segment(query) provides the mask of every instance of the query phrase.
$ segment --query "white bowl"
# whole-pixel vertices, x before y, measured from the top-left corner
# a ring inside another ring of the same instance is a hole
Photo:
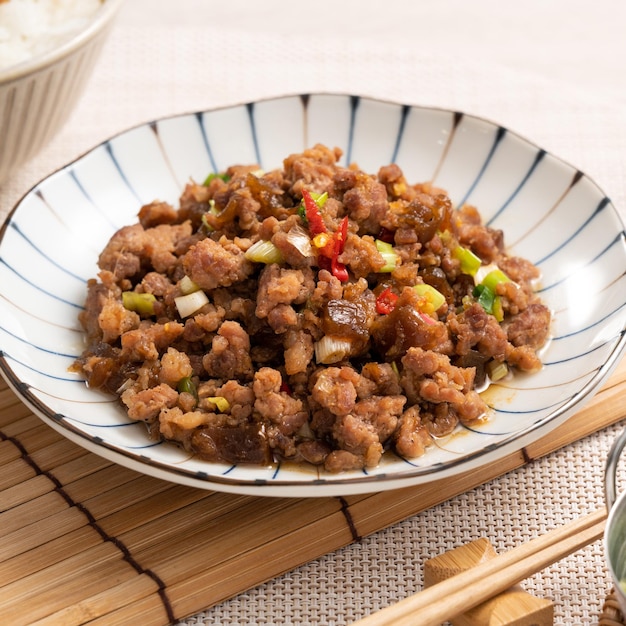
[[[41,182],[17,205],[0,233],[0,369],[9,384],[44,421],[73,441],[113,461],[157,477],[202,488],[259,495],[304,497],[364,493],[428,482],[492,463],[558,426],[588,401],[618,362],[626,346],[626,246],[623,225],[613,205],[598,186],[578,170],[503,127],[483,119],[451,111],[403,105],[352,96],[319,94],[287,97],[163,119],[120,133]],[[541,298],[555,312],[551,340],[542,354],[544,369],[491,388],[484,397],[495,410],[492,418],[477,429],[459,428],[459,432],[441,440],[415,461],[386,456],[377,469],[332,475],[313,468],[232,466],[196,460],[172,444],[150,442],[143,425],[130,421],[112,398],[91,390],[67,369],[85,346],[77,317],[86,296],[86,281],[97,274],[96,257],[117,228],[135,222],[140,205],[159,199],[176,204],[184,184],[235,163],[258,163],[265,169],[281,166],[283,157],[318,142],[344,149],[343,164],[353,161],[366,171],[376,173],[381,165],[396,161],[411,182],[431,180],[448,191],[456,206],[467,200],[478,207],[487,224],[503,230],[511,252],[533,261],[542,271]]]
[[[23,62],[0,69],[0,184],[14,171],[34,156],[59,132],[77,103],[94,66],[110,28],[123,0],[103,0],[103,5],[84,29],[57,47]]]

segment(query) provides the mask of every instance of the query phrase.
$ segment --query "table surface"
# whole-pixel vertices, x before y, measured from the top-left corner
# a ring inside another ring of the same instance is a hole
[[[0,188],[0,220],[4,220],[20,197],[43,177],[118,131],[157,117],[292,93],[339,92],[386,98],[409,104],[440,106],[489,118],[523,135],[584,171],[600,185],[626,220],[626,36],[626,3],[620,0],[505,3],[494,0],[320,0],[307,4],[284,0],[209,2],[205,0],[181,0],[157,3],[150,0],[127,0],[79,105],[57,138]],[[621,426],[617,425],[334,553],[329,554],[183,622],[187,625],[216,624],[347,624],[421,589],[423,561],[458,545],[486,535],[500,551],[603,505],[603,468],[608,448]],[[600,541],[525,581],[525,590],[555,602],[555,624],[577,625],[595,624],[611,585]]]

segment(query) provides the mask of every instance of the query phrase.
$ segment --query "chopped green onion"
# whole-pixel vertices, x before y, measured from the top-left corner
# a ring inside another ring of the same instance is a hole
[[[204,291],[198,290],[193,292],[174,298],[175,305],[181,318],[188,317],[197,311],[210,301]]]
[[[423,308],[424,312],[433,313],[437,311],[446,301],[445,296],[432,286],[426,283],[420,283],[413,287],[418,294],[426,300],[427,305]]]
[[[310,192],[311,197],[313,198],[320,209],[324,207],[325,204],[329,197],[327,192],[324,192],[320,194],[315,192]]]
[[[494,269],[487,274],[482,280],[481,283],[495,292],[498,284],[506,282],[511,282],[509,278],[502,270],[498,269]]]
[[[140,293],[132,291],[124,291],[122,294],[122,302],[124,307],[129,310],[134,311],[142,315],[154,315],[154,305],[156,298],[152,293]]]
[[[509,370],[507,364],[499,361],[490,360],[486,367],[488,376],[493,383],[504,378],[508,374]]]
[[[324,206],[329,197],[327,191],[321,194],[314,192],[309,192],[310,197],[314,200],[319,210]],[[304,198],[298,208],[298,215],[306,222],[308,222],[307,217]]]
[[[216,173],[210,173],[206,178],[204,182],[203,181],[203,186],[208,186],[214,179],[219,178],[225,182],[229,182],[230,178],[227,174],[223,173],[220,174]]]
[[[392,370],[397,377],[400,378],[400,374],[398,366],[396,361],[392,361],[391,364],[391,366]]]
[[[500,296],[496,295],[494,298],[493,309],[493,314],[498,322],[502,322],[504,318],[504,311],[502,303],[502,300]]]
[[[495,294],[493,290],[483,284],[480,284],[475,287],[473,291],[473,295],[477,298],[477,301],[488,314],[493,314],[493,309],[495,298]]]
[[[461,271],[462,273],[470,275],[475,275],[482,263],[481,259],[477,256],[469,249],[458,245],[453,252],[453,256],[460,261]]]
[[[189,376],[183,378],[178,382],[177,386],[177,390],[181,393],[188,393],[192,395],[197,399],[198,396],[196,387],[191,377]]]
[[[213,403],[217,407],[218,411],[223,413],[227,411],[230,407],[228,400],[224,397],[218,396],[213,397],[208,397],[207,400]]]
[[[326,364],[335,363],[342,360],[349,355],[352,348],[352,341],[325,335],[314,345],[316,360],[319,363]]]
[[[378,239],[376,239],[375,244],[378,251],[385,261],[385,265],[378,270],[378,272],[392,272],[396,267],[398,259],[398,255],[391,244]]]
[[[200,288],[189,276],[185,275],[180,281],[179,285],[180,291],[181,289],[182,294],[186,295],[194,292],[199,290]]]
[[[284,259],[279,249],[269,240],[259,240],[252,245],[245,253],[245,258],[250,261],[267,264],[278,263],[282,263]]]

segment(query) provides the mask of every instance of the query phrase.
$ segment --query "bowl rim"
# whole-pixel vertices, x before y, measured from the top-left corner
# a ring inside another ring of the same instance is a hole
[[[93,39],[109,26],[121,7],[125,0],[102,0],[102,5],[95,14],[86,27],[59,46],[51,50],[45,51],[25,60],[0,69],[0,86],[17,81],[25,77],[48,68],[64,58],[69,56]]]

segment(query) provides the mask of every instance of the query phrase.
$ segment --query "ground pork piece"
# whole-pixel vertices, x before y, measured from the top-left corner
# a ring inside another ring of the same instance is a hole
[[[315,465],[322,465],[331,451],[331,447],[323,441],[308,439],[297,444],[297,454],[299,458],[308,463]]]
[[[532,303],[523,311],[505,323],[503,327],[510,343],[517,347],[526,345],[536,350],[545,344],[550,332],[551,313],[547,307],[540,303]]]
[[[337,367],[318,368],[311,377],[312,387],[311,391],[313,399],[321,406],[327,409],[335,415],[346,415],[353,410],[357,397],[356,387],[359,382],[359,375],[352,367],[345,366]]]
[[[101,304],[101,309],[97,319],[99,327],[101,331],[102,341],[110,343],[114,343],[117,339],[127,332],[138,328],[140,324],[140,317],[136,312],[126,309],[121,302],[111,294]]]
[[[398,417],[402,414],[403,408],[407,400],[404,395],[389,395],[385,396],[372,396],[366,399],[360,400],[356,403],[352,414],[372,425],[381,443],[386,442],[396,429],[398,421]]]
[[[311,399],[309,399],[309,406],[312,408],[311,413],[310,426],[312,431],[319,440],[325,440],[330,441],[332,435],[332,431],[337,417],[327,409],[322,407],[315,408],[315,402]]]
[[[452,405],[445,403],[428,405],[428,409],[422,410],[421,414],[422,420],[429,433],[434,437],[444,437],[451,434],[458,425],[459,419]]]
[[[354,276],[358,278],[364,278],[373,273],[379,272],[381,268],[385,265],[386,261],[377,249],[374,238],[368,235],[360,237],[350,232],[346,240],[344,251],[338,258],[340,262],[349,267]]]
[[[378,235],[381,229],[381,224],[388,211],[389,206],[387,198],[387,191],[385,186],[367,174],[359,172],[355,178],[353,186],[344,193],[342,200],[350,218],[359,224],[359,234],[371,234]]]
[[[409,349],[401,361],[403,368],[401,376],[401,384],[411,404],[415,404],[422,400],[437,403],[445,402],[452,403],[463,403],[465,395],[473,384],[474,368],[460,368],[452,365],[448,356],[429,350],[416,347]]]
[[[134,361],[155,360],[159,358],[159,353],[168,346],[184,332],[184,325],[178,322],[168,322],[161,324],[146,322],[142,322],[138,328],[125,332],[121,337],[122,354],[124,359],[130,361]]]
[[[223,287],[227,287],[243,280],[250,276],[254,270],[254,265],[245,259],[244,252],[234,243],[224,236],[217,242],[209,238],[204,239],[193,245],[182,258],[182,263],[186,273],[200,288],[207,290]]]
[[[226,319],[232,319],[240,322],[250,335],[255,335],[268,329],[266,321],[259,318],[255,315],[256,305],[256,301],[250,298],[244,297],[232,297],[226,302],[225,313]],[[254,297],[255,292],[249,294]],[[217,299],[215,301],[217,305]]]
[[[326,471],[333,473],[339,473],[354,470],[362,469],[365,465],[365,461],[364,457],[352,453],[346,450],[334,450],[329,453],[324,462],[324,467]]]
[[[333,299],[337,300],[342,298],[343,288],[341,281],[326,270],[320,270],[318,274],[316,286],[309,300],[310,306],[316,309],[321,309],[329,300]]]
[[[409,186],[400,167],[394,163],[380,167],[378,174],[378,179],[386,187],[388,196],[395,198],[401,197],[408,200],[412,194],[415,194],[415,189]]]
[[[520,257],[502,255],[498,258],[497,263],[500,268],[511,280],[521,284],[527,283],[537,279],[540,275],[540,270],[528,260]]]
[[[217,306],[211,304],[207,304],[202,307],[202,313],[197,314],[192,318],[195,324],[202,328],[206,333],[211,333],[216,331],[224,320],[225,316],[225,311],[223,307]]]
[[[337,148],[333,150],[320,144],[316,145],[300,154],[292,154],[283,160],[284,178],[291,183],[291,193],[296,196],[301,196],[302,188],[305,187],[310,191],[321,193],[331,190],[331,185],[335,171],[335,165],[341,156],[341,150]]]
[[[503,251],[504,245],[503,234],[501,230],[495,230],[483,225],[479,214],[476,208],[470,205],[463,205],[457,212],[457,235],[460,243],[470,248],[486,263],[490,263],[496,260],[500,256]]]
[[[159,224],[173,224],[178,218],[178,213],[171,204],[160,201],[154,201],[150,203],[142,206],[138,214],[138,218],[141,225],[146,229],[153,227]]]
[[[455,351],[457,355],[462,356],[468,354],[470,350],[474,349],[486,356],[492,357],[500,361],[504,360],[508,342],[505,331],[494,317],[486,313],[481,305],[475,302],[458,315],[452,312],[448,317],[447,325],[455,343]]]
[[[260,275],[256,303],[256,316],[262,319],[268,316],[269,312],[278,305],[283,304],[301,303],[306,301],[307,297],[311,294],[314,284],[312,280],[305,280],[305,273],[298,269],[285,269],[276,264],[269,264],[264,267]]]
[[[171,294],[174,289],[174,285],[170,279],[164,274],[156,272],[148,272],[141,281],[141,290],[145,293],[149,293],[159,297],[165,297]]]
[[[375,467],[379,462],[383,452],[383,445],[395,431],[406,400],[405,396],[373,396],[367,399],[357,402],[351,414],[339,416],[335,422],[333,429],[333,437],[340,449],[344,449],[363,458],[364,467]]]
[[[266,421],[276,426],[283,435],[294,435],[307,420],[308,414],[302,401],[281,390],[282,377],[279,371],[268,367],[263,367],[255,373],[253,384],[253,390],[256,398],[254,406],[256,412]]]
[[[121,399],[127,408],[127,414],[131,419],[144,421],[150,423],[156,420],[162,409],[174,407],[178,399],[178,392],[168,385],[163,383],[154,387],[139,391],[128,389],[121,394]]]
[[[165,408],[160,411],[159,418],[159,433],[167,439],[184,443],[189,439],[192,430],[209,423],[214,416],[213,414],[202,411],[183,411],[179,406],[174,406],[170,408]]]
[[[390,363],[369,362],[364,365],[361,371],[362,378],[371,381],[374,386],[374,390],[371,395],[398,395],[402,393],[402,389],[398,373],[394,370]]]
[[[179,261],[175,251],[179,241],[190,236],[192,232],[190,223],[176,224],[177,225],[160,224],[144,231],[144,253],[149,259],[149,265],[157,272],[166,274],[172,272],[174,268],[178,265]]]
[[[87,284],[87,293],[84,308],[79,314],[78,318],[81,325],[86,332],[87,340],[91,342],[102,337],[102,332],[98,318],[105,301],[111,297],[111,290],[105,285],[99,282],[94,279],[90,279]]]
[[[380,461],[383,451],[383,447],[376,432],[375,427],[370,423],[353,414],[347,414],[337,418],[333,431],[333,435],[340,449],[345,450],[362,459],[362,467],[375,467]]]
[[[516,315],[521,311],[528,307],[530,298],[530,293],[524,287],[513,281],[504,281],[496,285],[496,294],[500,296],[503,310],[505,315]]]
[[[276,334],[283,334],[289,330],[297,326],[299,321],[298,315],[292,306],[285,304],[279,304],[272,309],[271,309],[267,317],[268,325],[273,329]]]
[[[134,276],[139,273],[142,263],[142,256],[145,243],[144,239],[145,229],[138,223],[120,229],[112,236],[98,258],[98,268],[112,272],[116,280]]]
[[[461,423],[468,425],[474,423],[478,420],[486,417],[488,411],[488,407],[478,392],[472,390],[468,390],[462,403],[458,403],[454,405],[455,411]]]
[[[394,434],[394,446],[397,453],[403,457],[414,458],[421,456],[425,453],[427,447],[433,444],[432,439],[426,427],[422,422],[418,405],[413,405],[404,411],[398,421],[398,427]]]
[[[506,355],[506,361],[512,366],[526,372],[533,372],[538,371],[543,367],[540,359],[533,348],[527,345],[515,346],[508,343]]]
[[[313,339],[310,334],[305,331],[295,329],[286,331],[284,338],[284,354],[285,370],[288,375],[294,375],[302,372],[306,372],[307,368],[313,357],[314,353],[314,344]]]
[[[254,370],[249,353],[250,349],[250,337],[238,322],[226,321],[220,326],[217,335],[213,338],[211,350],[203,358],[202,362],[204,368],[211,378],[252,380]]]
[[[188,355],[170,346],[161,358],[161,368],[159,372],[159,378],[160,382],[167,384],[175,388],[183,378],[191,377],[193,373],[193,369]]]
[[[252,414],[255,400],[255,395],[251,383],[242,384],[235,380],[228,380],[223,385],[212,388],[206,385],[199,387],[198,392],[199,402],[198,406],[214,411],[215,404],[208,398],[213,397],[224,397],[228,403],[227,413],[230,417],[233,424],[242,423],[248,419]]]
[[[198,230],[202,224],[203,216],[210,211],[210,200],[212,196],[216,194],[219,189],[226,187],[226,184],[218,176],[208,186],[191,182],[186,185],[179,199],[179,208],[178,212],[180,220],[190,220],[194,230]]]

